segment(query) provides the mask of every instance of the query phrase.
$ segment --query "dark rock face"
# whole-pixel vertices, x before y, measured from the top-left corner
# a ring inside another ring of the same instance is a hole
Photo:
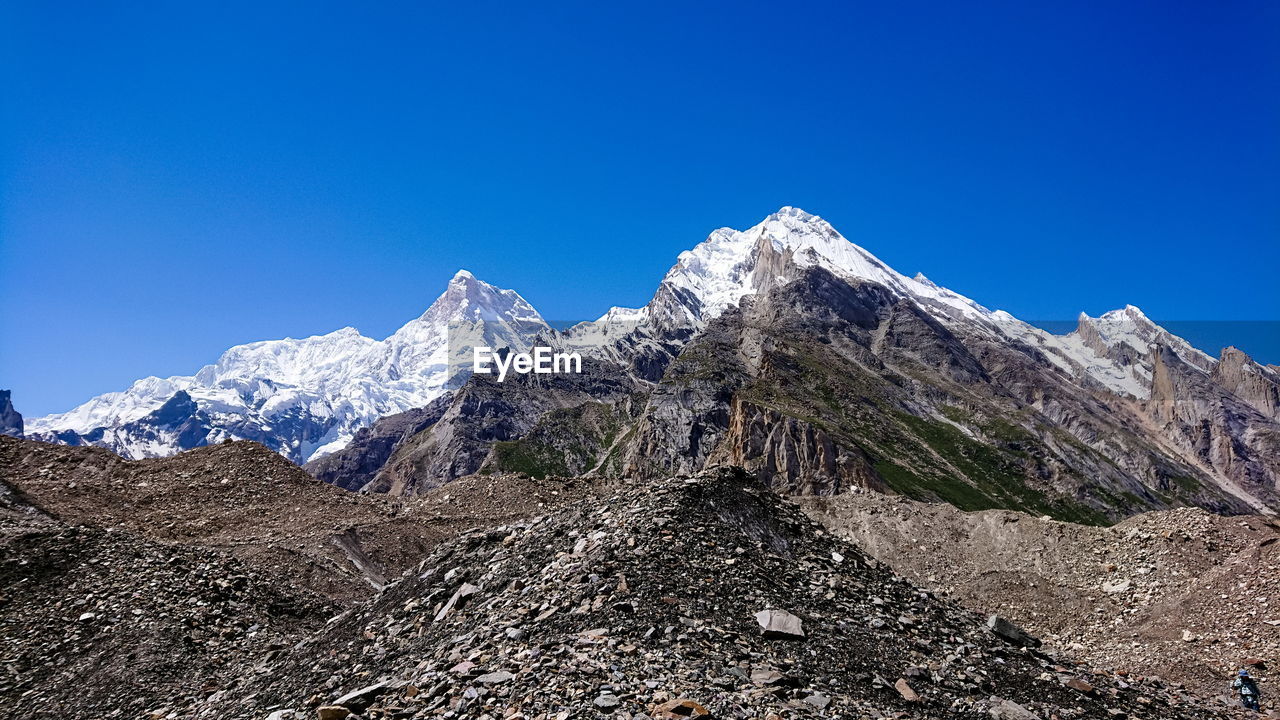
[[[495,442],[479,471],[483,473],[500,472],[523,472],[535,477],[559,476],[572,477],[590,474],[616,476],[622,472],[620,450],[625,434],[644,409],[648,393],[638,391],[615,402],[593,401],[570,407],[551,410],[539,417],[531,430],[517,440]]]
[[[637,388],[637,382],[619,367],[607,362],[586,359],[579,374],[517,375],[499,383],[493,375],[475,376],[451,396],[437,420],[418,432],[395,443],[393,453],[361,489],[372,492],[388,492],[396,495],[417,493],[479,470],[497,442],[517,440],[528,433],[542,416],[551,411],[599,401],[613,403],[630,396]]]
[[[316,478],[349,490],[358,490],[369,483],[390,458],[395,450],[402,442],[434,425],[449,407],[451,398],[446,396],[438,399],[426,407],[384,417],[371,426],[358,431],[350,444],[342,450],[307,463],[304,468]]]
[[[0,435],[7,435],[17,437],[23,437],[23,416],[15,410],[11,400],[11,390],[0,390]]]

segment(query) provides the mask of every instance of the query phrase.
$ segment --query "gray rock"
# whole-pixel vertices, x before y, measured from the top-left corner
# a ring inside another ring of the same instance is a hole
[[[477,680],[484,684],[501,684],[509,682],[515,677],[512,673],[505,671],[497,671],[479,676]]]
[[[370,706],[380,696],[397,686],[393,681],[384,681],[354,691],[342,696],[335,701],[334,705],[342,706],[357,714],[362,712]]]
[[[756,613],[755,618],[760,625],[766,637],[791,638],[801,638],[805,636],[800,618],[784,610],[772,609],[767,609]]]
[[[1039,716],[1020,705],[1012,701],[1006,700],[1000,700],[988,711],[993,720],[1040,720]]]
[[[1002,617],[993,614],[988,618],[987,626],[994,634],[1015,645],[1034,648],[1041,646],[1041,641]]]
[[[11,400],[11,392],[7,390],[0,390],[0,435],[8,435],[21,438],[24,433],[24,424],[22,415],[15,410]]]
[[[824,709],[831,703],[831,699],[820,693],[814,693],[805,698],[804,702],[819,709]]]

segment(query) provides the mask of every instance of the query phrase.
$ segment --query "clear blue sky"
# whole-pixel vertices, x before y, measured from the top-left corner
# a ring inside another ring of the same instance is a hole
[[[1134,303],[1159,320],[1280,320],[1280,4],[1273,2],[1012,2],[1005,3],[424,3],[4,3],[0,21],[0,382],[29,416],[60,410],[144,375],[190,374],[234,343],[326,332],[349,324],[380,338],[423,311],[458,267],[520,292],[550,320],[591,318],[612,304],[643,304],[676,256],[718,226],[746,227],[786,203],[814,212],[903,272],[922,271],[941,284],[1027,319],[1063,319]]]

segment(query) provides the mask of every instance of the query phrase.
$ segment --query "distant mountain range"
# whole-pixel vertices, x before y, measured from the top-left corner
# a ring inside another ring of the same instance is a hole
[[[1280,368],[1258,364],[1233,347],[1213,358],[1152,322],[1135,306],[1080,319],[1074,331],[1056,335],[976,303],[923,277],[899,274],[816,216],[788,206],[746,231],[720,229],[679,257],[644,308],[613,308],[598,321],[554,331],[522,297],[460,272],[426,312],[383,341],[346,328],[327,335],[240,345],[190,377],[140,379],[125,391],[102,395],[69,412],[26,421],[27,437],[75,445],[99,445],[131,458],[160,456],[233,437],[257,440],[337,485],[408,494],[475,472],[516,469],[535,474],[624,473],[643,476],[693,472],[712,464],[737,463],[780,490],[826,494],[863,486],[970,507],[1008,507],[1097,522],[1148,509],[1190,504],[1225,512],[1280,510]],[[542,342],[583,352],[588,366],[582,375],[522,376],[503,383],[465,373],[470,345],[516,348]]]
[[[370,339],[351,327],[315,337],[258,342],[234,347],[192,376],[143,378],[124,391],[100,395],[70,411],[29,420],[28,436],[73,445],[88,444],[106,447],[129,459],[157,457],[230,438],[255,440],[299,463],[346,446],[355,431],[384,416],[425,405],[445,392],[451,374],[469,357],[449,347],[450,332],[462,337],[473,331],[493,347],[524,345],[550,328],[530,305],[514,291],[498,289],[461,270],[450,281],[445,291],[425,312],[382,341]]]

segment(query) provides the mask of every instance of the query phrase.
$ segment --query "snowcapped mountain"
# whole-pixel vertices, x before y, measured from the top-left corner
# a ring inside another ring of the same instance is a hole
[[[1034,454],[1013,447],[999,463],[1065,484],[1052,492],[1096,493],[1087,506],[1108,514],[1184,501],[1215,508],[1265,507],[1279,491],[1275,424],[1280,415],[1280,375],[1233,351],[1217,361],[1155,324],[1134,306],[1079,320],[1076,330],[1057,336],[933,283],[923,275],[905,276],[842,236],[825,219],[787,206],[747,230],[719,229],[679,257],[642,308],[613,307],[598,320],[557,333],[515,291],[493,288],[461,270],[426,312],[381,341],[347,328],[317,337],[259,342],[233,348],[192,376],[143,379],[65,413],[28,421],[27,435],[48,441],[101,445],[131,458],[157,456],[231,437],[256,440],[294,460],[347,488],[394,476],[391,488],[431,487],[503,461],[492,453],[493,440],[515,441],[530,433],[550,443],[518,457],[556,457],[605,437],[599,458],[586,449],[553,468],[609,466],[616,473],[715,461],[788,469],[789,484],[812,488],[902,482],[910,464],[926,484],[946,483],[964,466],[975,491],[998,505],[1003,492],[991,488],[993,468],[973,466],[970,450],[934,463],[940,450],[899,457],[891,449],[961,434],[953,443],[1002,443],[994,418],[1025,418],[1012,432],[1035,438]],[[472,345],[525,348],[537,341],[594,355],[596,375],[551,392],[542,383],[476,383],[450,394],[468,374]],[[840,391],[841,410],[872,413],[875,423],[840,415],[815,426],[809,420],[829,407],[834,395],[805,396],[811,380],[785,374],[791,358],[774,342],[801,328],[805,345],[830,341],[817,386]],[[860,317],[847,334],[830,338],[826,320],[841,323]],[[890,433],[885,417],[915,417]],[[868,400],[858,387],[881,387],[878,401]],[[773,402],[789,394],[792,408]]]
[[[300,463],[344,447],[356,430],[383,416],[425,405],[444,393],[470,367],[470,347],[478,342],[495,347],[526,347],[538,334],[552,332],[537,311],[514,291],[495,288],[463,270],[454,275],[444,293],[421,315],[384,340],[369,339],[350,327],[314,337],[257,342],[233,347],[191,376],[141,378],[126,390],[101,395],[68,412],[29,420],[26,431],[33,437],[72,444],[98,444],[131,458],[160,456],[230,437],[256,440]]]
[[[599,348],[607,356],[674,354],[672,348],[746,297],[786,283],[805,267],[819,266],[844,279],[876,283],[918,304],[940,321],[995,340],[1031,349],[1057,368],[1089,386],[1143,400],[1149,395],[1155,346],[1168,347],[1189,364],[1208,374],[1217,361],[1150,321],[1137,307],[1129,306],[1094,319],[1082,314],[1076,331],[1058,336],[1022,321],[1002,310],[991,310],[918,274],[912,277],[901,274],[869,252],[845,238],[822,218],[793,207],[784,207],[748,230],[717,229],[695,247],[680,254],[674,266],[666,273],[650,303],[640,309],[614,308],[594,323],[585,323],[568,331],[571,346],[588,349]]]

